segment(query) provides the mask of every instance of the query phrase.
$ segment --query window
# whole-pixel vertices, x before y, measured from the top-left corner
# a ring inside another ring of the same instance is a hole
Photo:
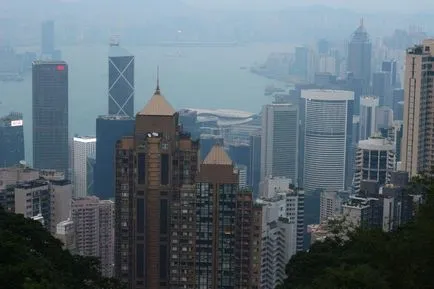
[[[168,203],[167,199],[161,199],[160,202],[160,234],[167,234],[168,232]]]
[[[146,178],[146,154],[144,153],[139,153],[138,156],[137,170],[138,174],[138,183],[141,184],[145,184]]]
[[[137,244],[136,251],[136,256],[137,264],[136,271],[137,277],[144,277],[144,245],[142,244]]]
[[[169,183],[169,155],[167,154],[161,154],[161,171],[160,180],[162,185],[168,185]]]
[[[144,233],[145,221],[145,211],[144,200],[142,199],[138,199],[137,202],[137,232],[140,233]]]
[[[167,246],[165,245],[160,245],[160,279],[167,279],[168,275],[168,262]]]

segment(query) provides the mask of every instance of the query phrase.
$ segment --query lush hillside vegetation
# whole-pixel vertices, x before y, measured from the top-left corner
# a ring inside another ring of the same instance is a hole
[[[123,288],[117,281],[102,277],[99,270],[99,265],[98,261],[92,258],[71,255],[68,251],[63,250],[61,242],[54,238],[44,229],[40,223],[30,219],[26,219],[21,215],[11,214],[6,212],[0,208],[0,288],[5,289],[117,289]]]
[[[329,289],[411,289],[434,288],[434,182],[432,178],[425,177],[414,181],[408,190],[416,192],[423,191],[426,196],[426,204],[421,207],[414,221],[404,226],[397,232],[389,233],[373,230],[358,231],[351,235],[349,241],[345,242],[341,240],[330,240],[314,244],[309,252],[300,253],[293,257],[287,265],[286,270],[289,277],[278,289],[310,289],[314,288]]]

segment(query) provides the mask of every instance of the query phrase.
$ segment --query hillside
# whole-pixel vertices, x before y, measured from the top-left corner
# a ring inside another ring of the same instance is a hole
[[[118,289],[124,288],[114,280],[102,277],[98,268],[98,261],[92,258],[77,256],[72,256],[69,252],[62,249],[60,241],[54,238],[44,229],[40,223],[30,219],[26,219],[21,215],[11,214],[6,212],[0,207],[0,288],[5,289]]]
[[[287,265],[286,270],[288,277],[279,289],[311,289],[315,288],[330,289],[409,289],[434,288],[432,277],[434,273],[434,179],[425,177],[414,181],[408,190],[415,192],[426,192],[426,203],[421,208],[414,221],[402,227],[399,231],[391,233],[385,233],[373,230],[357,231],[348,242],[336,241],[329,240],[322,243],[315,243],[309,252],[300,253],[293,257]]]

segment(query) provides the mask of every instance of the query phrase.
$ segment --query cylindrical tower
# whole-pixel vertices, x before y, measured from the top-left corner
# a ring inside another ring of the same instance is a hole
[[[356,157],[356,165],[353,185],[355,193],[360,193],[360,183],[364,180],[377,181],[380,185],[384,185],[390,181],[391,175],[395,167],[395,145],[393,141],[385,138],[378,134],[375,134],[367,140],[360,141],[358,147]]]

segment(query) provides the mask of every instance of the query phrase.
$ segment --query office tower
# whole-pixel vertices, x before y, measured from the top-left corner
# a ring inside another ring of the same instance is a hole
[[[108,61],[109,67],[109,77],[108,86],[109,104],[108,115],[115,115],[128,116],[132,118],[134,117],[134,96],[135,90],[134,85],[134,65],[135,57],[123,48],[120,47],[118,42],[114,42],[110,44]]]
[[[317,43],[317,49],[319,54],[329,54],[330,50],[330,42],[325,39],[320,39]]]
[[[320,55],[318,61],[318,65],[317,72],[320,73],[326,73],[332,75],[337,75],[336,72],[336,60],[333,56],[327,55]]]
[[[55,237],[62,242],[63,246],[63,249],[68,250],[72,253],[75,253],[76,246],[75,237],[75,233],[74,224],[72,220],[68,219],[66,220],[61,222],[57,224],[56,229]]]
[[[18,164],[25,159],[24,143],[23,122],[23,117],[21,113],[11,113],[4,117],[0,118],[0,167],[8,167],[13,166]]]
[[[218,144],[223,145],[224,143],[224,139],[223,137],[219,135],[205,134],[201,134],[200,137],[200,159],[204,161],[205,158],[211,150],[214,145]]]
[[[347,71],[352,73],[355,79],[358,79],[362,81],[363,93],[366,93],[370,85],[371,73],[371,61],[372,45],[368,34],[365,28],[362,20],[359,26],[353,34],[348,46]]]
[[[115,170],[114,166],[115,160],[115,150],[116,142],[126,136],[132,135],[134,132],[134,119],[127,116],[99,116],[96,121],[96,161],[94,175],[94,194],[101,199],[113,199],[115,195]]]
[[[395,143],[377,134],[366,140],[361,140],[359,143],[356,156],[356,164],[353,187],[357,194],[360,190],[360,183],[365,180],[376,181],[378,184],[383,185],[389,183],[391,175],[395,167]]]
[[[21,214],[25,217],[28,218],[39,216],[43,219],[44,226],[47,230],[51,230],[51,193],[49,181],[37,179],[39,180],[33,180],[16,184],[14,188],[14,213]]]
[[[392,108],[393,106],[393,99],[391,82],[390,77],[390,73],[388,72],[374,72],[372,78],[372,94],[377,97],[378,97],[380,105],[388,106],[388,107]]]
[[[260,278],[250,278],[259,275],[259,269],[257,266],[255,275],[253,269],[258,260],[253,260],[253,253],[258,253],[260,236],[260,225],[259,218],[255,218],[253,202],[252,192],[238,188],[238,175],[234,168],[232,161],[220,145],[215,145],[201,165],[197,178],[196,211],[196,263],[195,267],[196,275],[196,288],[257,288],[258,284],[251,284]]]
[[[302,80],[306,80],[308,79],[309,59],[309,51],[308,47],[303,46],[301,47],[296,47],[295,49],[295,53],[294,62],[292,65],[292,73],[297,76],[301,78]]]
[[[42,23],[41,48],[41,54],[43,55],[47,55],[51,56],[55,50],[54,37],[54,22],[52,21],[46,21]]]
[[[129,288],[195,288],[194,262],[195,256],[194,249],[196,213],[194,206],[196,195],[194,186],[199,159],[198,155],[199,143],[191,140],[190,136],[179,131],[178,114],[161,94],[158,84],[155,93],[145,106],[136,116],[135,129],[131,137],[125,137],[116,144],[116,224],[115,268],[116,277],[127,284]]]
[[[386,60],[382,62],[382,69],[381,71],[389,73],[391,82],[390,83],[392,88],[397,88],[398,81],[397,76],[397,61],[395,60]]]
[[[195,140],[200,138],[200,130],[199,125],[197,121],[197,111],[186,109],[184,109],[179,111],[179,121],[182,127],[182,131],[191,134],[193,140],[194,139]]]
[[[349,197],[349,191],[322,191],[320,197],[320,223],[326,222],[328,219],[336,217],[342,215],[342,205]]]
[[[250,152],[249,153],[249,165],[247,170],[248,174],[248,184],[252,189],[254,194],[255,200],[259,195],[260,172],[261,162],[261,136],[259,132],[250,136],[249,143]]]
[[[32,65],[32,72],[33,82],[32,86],[33,128],[33,166],[38,169],[52,169],[59,171],[68,172],[69,166],[68,130],[68,67],[65,61],[35,61]]]
[[[360,99],[360,120],[359,118],[360,125],[359,140],[364,140],[369,138],[372,134],[376,132],[376,123],[377,125],[376,118],[376,111],[379,105],[379,100],[377,97],[369,96],[365,96]]]
[[[73,137],[73,174],[74,196],[75,198],[87,196],[92,189],[88,186],[93,184],[93,179],[88,180],[88,174],[89,162],[91,158],[95,156],[96,150],[96,138],[89,136],[82,137]]]
[[[292,104],[268,104],[263,107],[262,114],[261,158],[261,181],[269,176],[284,177],[290,178],[295,185],[298,181],[298,150],[299,128],[298,119],[299,121],[299,111],[297,106]]]
[[[266,178],[263,183],[262,196],[257,200],[257,204],[262,206],[262,214],[263,218],[262,222],[262,241],[261,264],[261,288],[275,288],[285,277],[285,265],[296,252],[303,250],[304,225],[304,191],[289,187],[291,182],[288,178],[272,178]]]
[[[400,89],[394,89],[392,94],[393,96],[393,107],[392,107],[394,115],[394,120],[403,120],[404,100],[404,90],[399,88]]]
[[[95,195],[94,184],[95,173],[96,163],[96,154],[93,154],[87,158],[86,171],[87,175],[86,179],[87,189],[87,195]]]
[[[335,191],[344,190],[351,181],[351,167],[349,154],[351,153],[352,135],[352,122],[353,116],[352,112],[354,96],[354,92],[338,90],[302,90],[301,95],[305,102],[305,143],[304,148],[305,152],[304,167],[304,188],[308,194],[318,189],[323,189],[327,191]]]
[[[386,129],[392,126],[393,124],[393,112],[391,108],[387,106],[378,106],[376,110],[376,118],[375,116],[376,122],[376,131],[386,128]]]
[[[249,144],[243,143],[234,143],[228,145],[228,154],[229,156],[233,161],[236,165],[241,165],[248,166],[249,164],[249,157],[250,149]]]
[[[101,200],[93,195],[86,197],[73,199],[71,209],[72,220],[74,225],[76,244],[76,251],[79,255],[97,257],[101,262],[101,270],[103,275],[109,277],[113,276],[114,252],[114,202],[107,200]]]

